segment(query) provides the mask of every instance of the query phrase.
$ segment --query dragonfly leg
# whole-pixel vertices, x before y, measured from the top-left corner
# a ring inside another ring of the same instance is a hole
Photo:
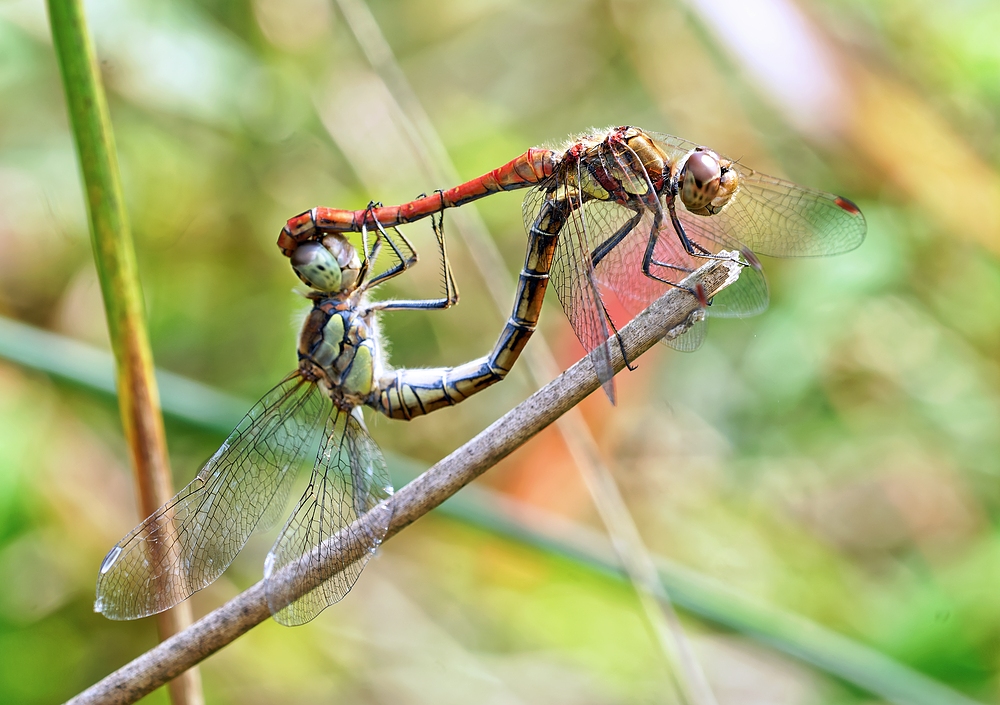
[[[600,263],[636,226],[642,218],[642,212],[639,211],[611,236],[595,248],[591,254],[591,265],[595,270]],[[627,368],[632,372],[636,369],[632,364],[626,352],[618,330],[602,301],[600,301],[603,314],[609,325],[619,347]]]
[[[667,200],[667,206],[673,228],[686,252],[692,256],[704,259],[713,259],[718,260],[729,258],[723,255],[713,253],[688,237],[681,222],[676,213],[675,196],[669,196]],[[670,266],[663,263],[655,262],[662,266]]]
[[[382,206],[372,203],[367,210],[369,214],[361,227],[364,248],[367,254],[362,273],[366,274],[368,270],[376,261],[384,241],[393,250],[397,263],[385,271],[366,279],[362,276],[364,290],[368,290],[404,272],[417,263],[418,256],[413,245],[403,232],[393,225],[391,235],[374,214]],[[446,292],[444,298],[429,301],[401,302],[380,302],[370,308],[377,310],[387,310],[437,308],[447,308],[457,303],[458,295],[446,250],[443,231],[443,213],[431,214],[432,225],[442,257]],[[376,239],[369,253],[367,245],[368,220],[372,220],[376,231]]]
[[[642,215],[640,210],[615,233],[595,248],[591,254],[592,266],[595,270],[602,260],[634,229],[641,219]]]
[[[417,369],[396,370],[381,386],[381,393],[374,406],[389,417],[406,420],[444,407],[456,404],[505,378],[533,333],[537,324],[559,235],[571,209],[566,201],[549,201],[529,231],[528,246],[524,265],[520,274],[514,308],[493,350],[489,355],[453,368]]]
[[[358,277],[358,281],[363,282],[368,281],[368,274],[377,258],[381,247],[381,243],[382,235],[385,231],[379,222],[375,220],[376,230],[375,241],[370,249],[368,246],[368,229],[367,222],[365,219],[360,229],[360,233],[362,241],[362,249],[364,257]],[[366,216],[377,205],[371,201],[365,212]]]
[[[378,233],[377,244],[373,247],[372,260],[374,262],[381,248],[381,240],[388,244],[397,259],[397,263],[385,271],[378,274],[367,280],[365,289],[369,289],[402,273],[417,263],[418,256],[412,244],[398,228],[393,225],[392,232],[401,240],[401,244],[396,241],[395,237],[386,230],[378,219],[373,217],[374,225]],[[362,232],[366,230],[368,226],[362,225]],[[370,210],[374,212],[374,207],[370,205]]]
[[[658,266],[684,273],[690,273],[690,269],[679,265],[654,259],[653,255],[659,236],[660,225],[662,221],[662,211],[656,209],[642,263],[642,272],[645,276],[674,287],[686,290],[693,294],[695,293],[675,282],[651,272],[651,266]],[[693,245],[687,239],[681,227],[679,234],[686,251],[690,254],[694,254],[688,247]],[[671,201],[668,207],[672,216],[675,216]],[[679,220],[675,225],[680,226]]]
[[[286,256],[291,256],[299,244],[309,241],[321,241],[326,234],[356,232],[361,235],[365,260],[362,266],[362,274],[367,275],[379,255],[383,242],[389,243],[397,259],[397,264],[368,280],[368,288],[402,273],[415,264],[418,258],[415,250],[409,241],[397,227],[395,207],[387,208],[376,202],[370,202],[364,210],[350,211],[320,207],[304,213],[289,220],[279,237],[278,246]],[[368,237],[370,227],[375,230],[375,241],[369,249]],[[397,236],[402,242],[401,246],[386,229],[385,221]]]
[[[389,311],[400,310],[423,310],[446,309],[457,303],[459,299],[459,294],[454,278],[446,248],[443,225],[443,213],[436,219],[432,218],[432,225],[437,241],[442,263],[445,288],[445,294],[443,298],[423,300],[391,300],[375,302],[368,306],[369,310]],[[400,236],[404,238],[407,247],[413,252],[412,246],[402,233],[397,231]],[[415,253],[412,261],[416,261]]]

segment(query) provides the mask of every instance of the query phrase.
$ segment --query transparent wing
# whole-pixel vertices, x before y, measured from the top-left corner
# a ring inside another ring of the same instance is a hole
[[[786,181],[747,170],[741,165],[736,165],[742,175],[740,187],[724,210],[716,215],[700,216],[683,210],[683,204],[678,204],[678,213],[686,228],[696,226],[703,238],[731,249],[748,249],[757,254],[778,257],[821,256],[838,254],[855,249],[863,242],[866,231],[865,218],[853,203],[835,195],[802,187]]]
[[[638,221],[628,234],[596,266],[597,278],[603,285],[616,293],[630,316],[636,315],[673,287],[666,281],[677,285],[692,271],[705,262],[686,253],[669,225],[661,225],[660,230],[653,253],[653,261],[671,265],[651,265],[650,273],[666,282],[643,274],[643,261],[654,219],[653,213],[644,211]],[[635,218],[635,214],[616,203],[602,202],[593,204],[591,208],[593,219],[609,223],[608,228],[615,232]]]
[[[706,258],[694,256],[686,252],[670,223],[661,224],[654,247],[650,272],[655,277],[643,276],[642,264],[654,219],[653,212],[645,211],[635,226],[596,267],[596,275],[603,288],[613,291],[629,318],[633,317],[673,287],[668,282],[679,284],[689,273],[707,262]],[[753,255],[747,253],[748,266],[744,267],[738,280],[714,297],[706,312],[713,317],[745,317],[761,313],[768,306],[768,289],[763,273]],[[635,215],[626,208],[613,203],[592,203],[592,219],[605,221],[613,232]],[[678,338],[664,341],[668,346],[687,352],[698,348],[705,336],[705,325],[700,325]],[[690,238],[710,252],[716,253],[723,248],[717,242],[704,238],[700,222],[696,221],[689,226],[685,220],[685,230]],[[694,217],[685,212],[681,219]]]
[[[668,161],[672,164],[678,159],[697,147],[701,146],[696,143],[670,134],[646,130],[642,130],[645,134],[653,138],[656,143],[666,156]]]
[[[646,173],[640,158],[624,143],[617,143],[602,153],[602,168],[620,181],[628,194],[633,194],[642,217],[623,207],[609,201],[595,207],[594,219],[608,222],[601,231],[621,233],[623,227],[629,230],[610,254],[604,272],[598,272],[598,279],[607,283],[626,304],[631,317],[645,308],[694,270],[707,262],[707,258],[690,255],[684,248],[667,215],[664,202],[657,197],[651,175]],[[715,254],[725,247],[742,252],[747,264],[738,281],[716,296],[707,312],[714,317],[739,317],[755,315],[766,309],[769,297],[766,282],[758,260],[748,249],[733,238],[707,237],[704,219],[682,210],[679,215],[689,236],[707,252]],[[696,350],[704,341],[706,326],[699,323],[679,338],[663,340],[667,345],[684,352]],[[671,164],[696,146],[676,137],[671,145],[660,144]],[[649,276],[643,276],[643,260],[654,228],[656,228]],[[633,225],[624,225],[630,217]]]
[[[855,249],[863,242],[866,232],[866,222],[858,207],[847,199],[825,192],[808,188],[757,172],[741,164],[733,162],[741,177],[738,190],[721,213],[709,216],[700,216],[686,213],[685,226],[696,220],[705,221],[700,228],[703,236],[729,249],[750,250],[759,255],[782,257],[835,255]],[[692,142],[661,133],[649,133],[673,161],[697,146]],[[679,215],[684,205],[678,204]]]
[[[307,623],[328,606],[342,599],[354,585],[362,570],[385,536],[391,516],[386,507],[379,508],[362,522],[356,521],[392,495],[392,488],[382,454],[359,420],[349,412],[339,410],[328,419],[309,485],[266,559],[265,568],[268,603],[275,620],[287,626]],[[304,583],[318,583],[314,589],[290,604],[289,586],[299,586]],[[338,560],[323,576],[320,565],[345,549],[354,553],[352,557]]]
[[[589,222],[587,209],[593,202],[578,205],[575,187],[564,186],[557,188],[543,186],[529,191],[523,205],[523,214],[527,230],[538,227],[549,233],[559,232],[551,270],[551,281],[564,311],[576,335],[587,352],[596,352],[595,371],[605,392],[613,404],[615,400],[613,376],[608,340],[610,336],[607,320],[591,261],[591,242],[604,240],[597,232],[602,224]]]
[[[693,323],[689,329],[680,335],[674,338],[664,338],[661,342],[670,347],[681,352],[693,352],[699,349],[703,343],[707,333],[707,324],[705,318],[701,318]]]
[[[711,253],[716,253],[723,249],[740,251],[748,265],[743,268],[737,281],[718,294],[707,311],[713,317],[731,318],[757,315],[766,310],[769,302],[769,291],[761,265],[754,252],[739,242],[717,229],[720,221],[715,220],[724,214],[710,217],[697,216],[685,211],[679,211],[678,216],[689,239]],[[681,259],[686,256],[690,262],[700,266],[707,260],[686,254],[671,224],[661,229],[654,256],[657,261],[664,261],[660,256]]]
[[[734,233],[755,253],[774,257],[819,256],[839,254],[855,249],[863,242],[866,232],[866,221],[857,206],[847,199],[828,193],[807,188],[736,165],[741,174],[741,185],[731,205],[713,218],[719,218],[721,231]]]
[[[280,512],[300,463],[311,455],[321,418],[330,405],[316,385],[293,373],[268,393],[250,411],[191,483],[121,540],[103,560],[97,584],[95,610],[112,619],[136,619],[168,609],[216,580],[234,559],[264,515]]]

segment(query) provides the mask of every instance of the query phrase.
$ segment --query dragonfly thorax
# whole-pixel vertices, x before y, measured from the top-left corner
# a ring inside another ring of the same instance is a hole
[[[322,241],[307,241],[297,246],[291,256],[292,267],[301,280],[311,288],[321,292],[334,293],[346,291],[356,287],[361,266],[359,257],[354,247],[340,233],[325,236]]]
[[[383,373],[383,363],[379,350],[374,312],[347,305],[338,297],[317,299],[303,326],[298,349],[300,373],[319,381],[336,404],[348,408],[368,403]]]
[[[636,175],[642,174],[652,182],[653,187],[658,189],[662,185],[664,175],[667,171],[667,160],[664,153],[647,134],[636,128],[628,128],[623,135],[624,141],[628,147],[630,155],[634,155],[634,159],[637,163],[629,165]]]
[[[721,211],[735,193],[739,185],[739,177],[731,161],[720,158],[715,152],[699,147],[691,152],[685,160],[678,175],[680,199],[689,211],[698,215],[714,215]]]

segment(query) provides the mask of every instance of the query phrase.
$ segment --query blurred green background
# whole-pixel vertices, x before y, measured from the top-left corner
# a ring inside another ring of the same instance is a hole
[[[110,102],[157,365],[235,396],[215,409],[209,391],[163,386],[214,423],[167,418],[176,486],[186,484],[245,408],[295,366],[295,331],[307,305],[274,241],[285,219],[315,205],[361,208],[374,198],[391,204],[439,188],[406,127],[417,101],[465,180],[540,144],[595,126],[631,124],[696,140],[768,173],[844,194],[861,205],[870,235],[858,251],[834,259],[764,261],[772,287],[772,309],[755,320],[713,321],[704,349],[690,355],[657,349],[620,378],[617,409],[597,394],[582,407],[651,550],[753,599],[802,616],[984,703],[1000,700],[1000,266],[1000,4],[985,1],[817,0],[638,2],[372,1],[369,8],[414,95],[378,78],[363,50],[378,50],[371,34],[361,44],[338,6],[322,0],[88,2],[86,6]],[[455,518],[432,514],[386,545],[345,601],[305,627],[289,629],[267,622],[202,665],[210,703],[670,702],[669,676],[631,587],[578,561]],[[5,324],[0,333],[4,357],[21,350],[35,365],[0,359],[0,702],[45,703],[66,699],[155,644],[153,622],[113,623],[91,611],[99,560],[139,520],[116,407],[85,380],[103,371],[101,360]],[[42,1],[0,0],[0,316],[104,349],[108,339],[91,255],[78,168]],[[697,654],[721,703],[872,703],[887,701],[711,619],[684,618]],[[384,328],[396,366],[453,365],[486,353],[504,324],[462,239],[449,240],[463,301],[449,312],[388,314]],[[560,437],[549,430],[476,483],[506,497],[586,528],[601,525]],[[386,451],[424,468],[471,437],[534,390],[521,365],[505,383],[457,407],[408,423],[371,418],[371,432]],[[490,197],[477,206],[512,273],[519,269],[525,244],[518,193]],[[259,579],[272,536],[255,537],[221,580],[192,599],[200,616]],[[408,228],[425,261],[388,293],[434,296],[440,288],[429,225]],[[557,303],[548,301],[540,329],[566,367],[580,354]],[[78,379],[35,370],[46,350]]]

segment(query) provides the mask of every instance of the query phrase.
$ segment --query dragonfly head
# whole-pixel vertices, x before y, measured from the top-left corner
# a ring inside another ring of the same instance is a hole
[[[731,161],[722,158],[714,152],[699,146],[689,154],[682,167],[679,176],[679,195],[686,208],[693,213],[700,215],[712,215],[718,213],[726,205],[738,188],[739,176]]]
[[[359,257],[354,247],[341,234],[331,234],[324,237],[322,241],[308,241],[298,245],[291,256],[291,264],[298,277],[311,288],[324,293],[338,293],[356,287],[361,266]]]

